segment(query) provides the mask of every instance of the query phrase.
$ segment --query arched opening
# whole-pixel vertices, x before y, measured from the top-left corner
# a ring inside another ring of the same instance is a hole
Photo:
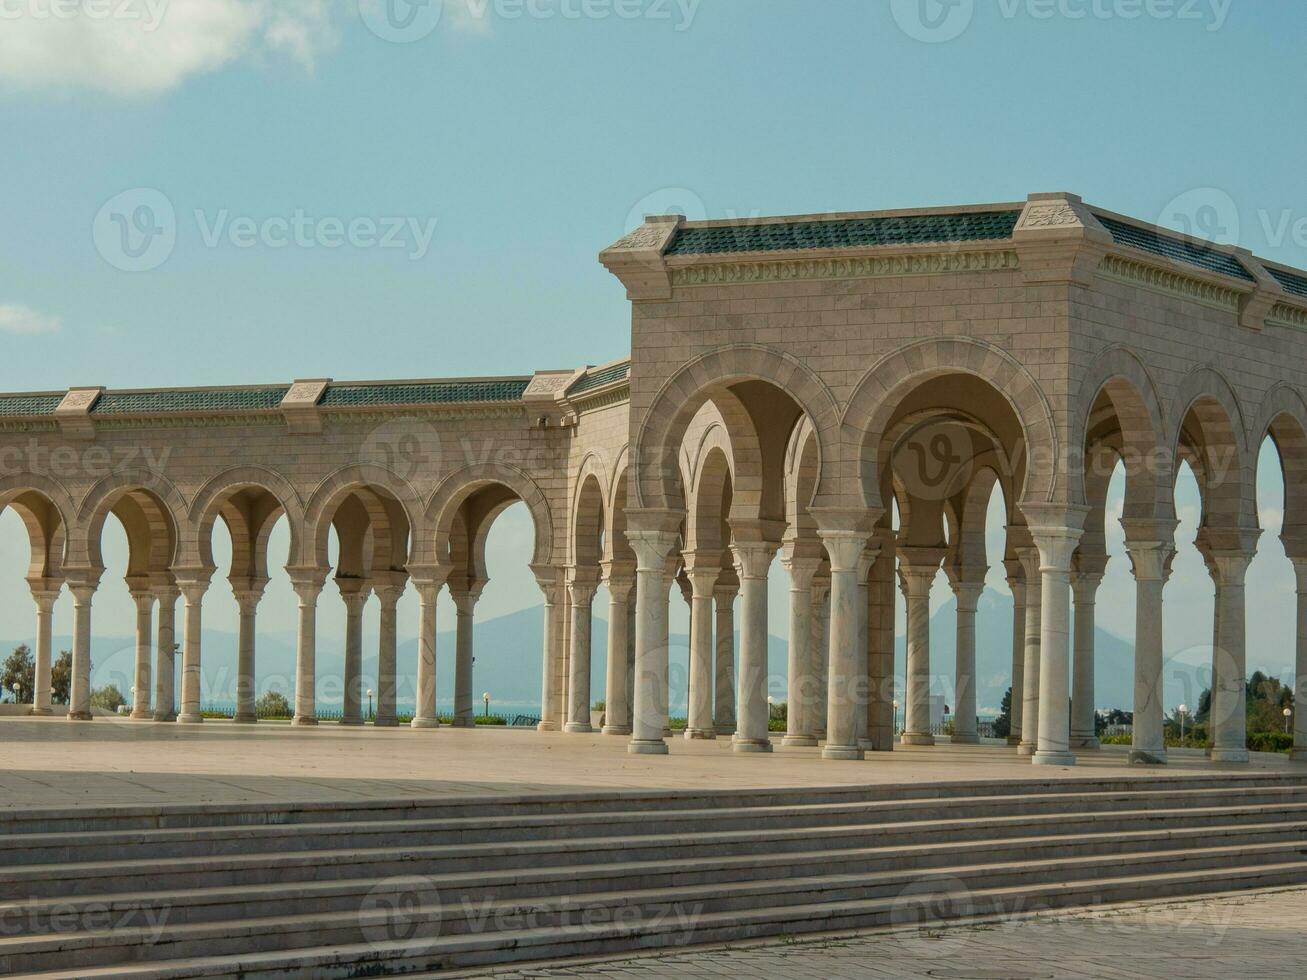
[[[3,665],[0,681],[0,702],[13,706],[5,710],[46,714],[68,701],[68,665],[60,666],[55,690],[53,670],[62,650],[71,647],[69,639],[56,630],[55,617],[65,623],[70,599],[60,602],[63,564],[67,532],[63,515],[51,499],[38,490],[16,489],[0,494],[0,554],[15,556],[27,555],[27,561],[6,562],[0,581],[0,619],[13,627],[0,648]]]

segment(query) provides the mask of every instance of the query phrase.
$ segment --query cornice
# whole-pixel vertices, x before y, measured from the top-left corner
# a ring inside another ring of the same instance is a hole
[[[761,261],[702,262],[671,268],[671,284],[676,287],[833,279],[890,277],[957,273],[1016,270],[1020,263],[1016,251],[1005,248],[907,254],[788,259]]]
[[[1268,318],[1268,322],[1278,325],[1307,329],[1307,309],[1283,303],[1279,303],[1273,307]]]
[[[624,381],[619,384],[605,390],[601,390],[594,394],[588,393],[580,398],[570,399],[572,406],[579,416],[587,414],[630,401],[630,388],[629,381]]]
[[[1114,254],[1108,254],[1099,266],[1099,274],[1108,279],[1195,301],[1216,309],[1238,312],[1242,291],[1210,281]]]

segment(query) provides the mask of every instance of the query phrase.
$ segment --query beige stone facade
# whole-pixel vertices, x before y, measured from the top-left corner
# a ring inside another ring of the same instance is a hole
[[[1182,459],[1195,470],[1204,501],[1199,543],[1216,583],[1214,756],[1243,760],[1244,574],[1259,537],[1253,486],[1259,448],[1270,434],[1287,472],[1285,547],[1301,573],[1307,564],[1303,469],[1307,466],[1307,274],[1093,208],[1070,194],[1038,194],[1017,204],[712,223],[657,216],[600,254],[632,300],[630,361],[516,378],[357,383],[310,380],[260,387],[122,392],[93,389],[0,396],[0,503],[20,511],[32,536],[30,579],[43,629],[35,710],[49,708],[48,606],[65,585],[77,600],[72,717],[87,715],[91,603],[102,572],[98,536],[108,512],[122,520],[131,546],[128,583],[139,598],[138,688],[156,688],[150,718],[198,721],[202,602],[214,571],[208,540],[218,518],[232,530],[234,588],[242,599],[241,720],[252,719],[255,608],[267,577],[266,534],[284,513],[292,532],[290,575],[300,599],[297,721],[314,722],[316,600],[328,574],[335,574],[350,610],[373,590],[382,600],[378,721],[394,722],[394,599],[409,580],[423,599],[416,727],[435,725],[434,658],[456,661],[455,723],[471,723],[471,611],[484,584],[484,536],[497,513],[522,499],[537,528],[532,567],[546,599],[542,728],[590,731],[590,702],[606,700],[605,730],[641,753],[667,750],[667,605],[678,592],[692,605],[688,738],[730,737],[739,752],[769,751],[766,675],[768,568],[779,553],[790,580],[787,746],[820,746],[826,759],[855,759],[893,746],[894,588],[907,598],[908,667],[903,741],[929,743],[929,584],[942,571],[959,599],[956,742],[975,741],[974,604],[986,571],[984,516],[995,485],[1008,503],[1005,567],[1019,599],[1013,628],[1014,745],[1038,763],[1069,763],[1093,743],[1092,606],[1105,561],[1103,525],[1108,478],[1125,462],[1127,548],[1138,586],[1134,759],[1163,762],[1160,606],[1174,548],[1174,477]],[[604,691],[590,691],[590,613],[598,583],[608,584],[609,660]],[[459,611],[457,649],[435,650],[435,597],[447,587]],[[347,629],[345,716],[359,721],[359,630]],[[337,568],[328,567],[327,534],[334,525],[341,546]],[[1307,629],[1299,629],[1299,678],[1307,674]],[[173,705],[171,671],[180,673],[180,704]]]

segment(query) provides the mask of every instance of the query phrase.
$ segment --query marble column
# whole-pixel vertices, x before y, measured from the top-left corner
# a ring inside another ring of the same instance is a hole
[[[1214,655],[1212,699],[1209,721],[1212,761],[1239,764],[1248,761],[1246,722],[1246,618],[1245,575],[1254,554],[1259,530],[1205,529],[1200,532],[1200,547],[1216,582],[1216,621],[1217,639]]]
[[[1163,675],[1164,653],[1163,628],[1163,590],[1170,573],[1174,549],[1175,522],[1131,521],[1121,520],[1126,533],[1126,547],[1136,584],[1135,660],[1131,763],[1160,765],[1168,762],[1164,733]]]
[[[563,647],[561,634],[565,625],[564,595],[566,590],[563,568],[547,565],[533,565],[532,569],[543,597],[543,624],[541,720],[536,728],[540,731],[562,731],[562,705],[559,673]]]
[[[138,720],[149,720],[153,719],[152,700],[152,675],[151,664],[153,649],[153,609],[155,602],[155,595],[147,589],[135,590],[130,593],[136,608],[135,639],[135,654],[131,718]]]
[[[863,709],[855,694],[861,680],[857,672],[857,628],[863,617],[857,605],[864,600],[858,579],[864,566],[869,534],[853,528],[853,520],[821,528],[819,533],[828,554],[831,568],[831,596],[827,712],[827,739],[822,751],[823,758],[839,760],[859,760],[864,758],[864,751],[859,744],[857,713]]]
[[[1022,563],[1026,585],[1025,592],[1026,603],[1024,621],[1025,628],[1021,693],[1021,712],[1022,720],[1018,753],[1024,756],[1032,756],[1037,752],[1040,678],[1040,657],[1042,629],[1042,602],[1043,580],[1037,548],[1031,546],[1018,549],[1018,556]]]
[[[629,599],[634,586],[634,569],[611,561],[604,567],[604,581],[609,594],[609,601],[604,720],[602,735],[628,736],[631,732],[631,706],[628,696],[629,666],[627,655],[629,628]]]
[[[1099,557],[1091,565],[1085,560],[1077,559],[1077,566],[1071,578],[1074,602],[1074,641],[1072,691],[1071,742],[1073,749],[1098,749],[1100,745],[1096,732],[1095,663],[1096,595],[1102,581],[1106,557]]]
[[[782,561],[789,576],[790,619],[787,658],[787,725],[782,744],[786,746],[817,746],[817,739],[814,730],[815,701],[817,681],[816,650],[813,644],[813,580],[821,564],[818,545],[814,542],[810,548],[794,543],[787,544]]]
[[[829,639],[830,579],[828,574],[814,578],[812,594],[810,649],[815,682],[812,703],[812,733],[819,741],[825,739],[827,728],[827,712]]]
[[[392,583],[377,586],[376,592],[379,602],[379,631],[376,710],[374,724],[379,727],[394,727],[398,725],[397,706],[397,605],[404,592],[404,586]]]
[[[966,566],[950,570],[950,585],[955,596],[956,612],[956,665],[952,744],[978,744],[976,673],[976,619],[979,600],[984,590],[986,570],[984,566]]]
[[[864,552],[857,574],[859,595],[857,605],[859,618],[856,627],[855,669],[857,680],[853,694],[856,704],[855,717],[859,747],[865,751],[874,748],[870,739],[872,702],[869,685],[870,643],[870,595],[869,578],[871,569],[877,559],[877,552],[873,550]]]
[[[720,554],[699,552],[685,554],[691,601],[687,728],[684,733],[685,739],[716,739],[713,690],[715,666],[715,650],[713,642],[713,591],[720,572]]]
[[[410,574],[419,598],[419,629],[416,680],[415,711],[409,726],[415,729],[434,729],[440,726],[437,710],[437,610],[439,596],[447,575],[436,572],[416,573],[410,567]]]
[[[455,675],[453,725],[457,727],[475,727],[474,670],[475,646],[474,611],[485,583],[479,583],[476,587],[465,591],[451,592],[456,617],[455,644]]]
[[[1074,765],[1076,756],[1070,751],[1070,633],[1071,599],[1070,579],[1072,558],[1081,537],[1088,507],[1049,507],[1025,505],[1026,516],[1031,522],[1030,530],[1040,556],[1041,586],[1041,620],[1039,674],[1038,743],[1032,762],[1039,765]]]
[[[1026,581],[1022,562],[1018,559],[1011,559],[1004,562],[1007,573],[1006,578],[1013,600],[1013,615],[1011,685],[1009,700],[1010,728],[1006,741],[1009,746],[1018,746],[1022,740],[1023,722],[1023,684],[1026,646],[1026,614],[1027,610]]]
[[[257,608],[263,596],[267,579],[243,582],[239,585],[233,585],[233,593],[237,603],[239,612],[238,657],[236,676],[236,703],[233,722],[243,724],[251,724],[257,722],[256,646]]]
[[[863,747],[880,752],[893,751],[895,742],[895,711],[893,705],[895,697],[895,636],[897,584],[896,580],[897,548],[894,533],[882,531],[873,540],[873,547],[879,547],[879,552],[868,576],[868,624],[867,633],[868,655],[867,744]]]
[[[898,550],[900,583],[906,602],[906,622],[907,630],[905,724],[901,742],[906,745],[932,745],[936,741],[931,731],[930,598],[931,588],[946,552],[941,548],[903,547]]]
[[[183,610],[184,619],[182,653],[181,706],[177,721],[183,724],[197,724],[203,721],[201,706],[202,688],[202,603],[209,586],[209,574],[197,573],[185,578],[178,577],[178,583],[184,601]]]
[[[1291,761],[1307,761],[1307,557],[1291,557],[1295,571],[1297,592],[1296,603],[1297,614],[1295,673],[1294,745],[1291,754]]]
[[[567,733],[589,733],[593,731],[590,719],[591,707],[591,662],[593,602],[598,582],[597,572],[590,569],[573,569],[568,584],[571,610],[570,627],[571,631],[568,690],[569,705],[567,722],[564,729]]]
[[[631,583],[627,603],[627,633],[625,649],[627,664],[627,692],[626,703],[628,711],[627,723],[629,728],[633,723],[635,698],[636,652],[636,600],[635,573],[633,566],[631,574]]]
[[[156,631],[156,646],[154,716],[155,722],[172,722],[176,720],[176,659],[175,618],[176,604],[181,591],[173,585],[156,586],[155,593],[159,604]]]
[[[314,569],[306,571],[289,571],[292,585],[298,600],[296,678],[292,724],[300,726],[312,726],[317,724],[316,707],[316,622],[317,602],[325,582],[326,569]]]
[[[74,629],[68,719],[73,720],[91,720],[90,694],[91,690],[91,618],[93,597],[98,587],[101,571],[84,573],[77,578],[69,577],[68,584],[74,600]]]
[[[637,556],[636,591],[636,661],[632,735],[627,751],[637,754],[666,754],[668,750],[664,735],[668,712],[668,626],[669,584],[666,565],[679,537],[677,531],[670,529],[672,514],[650,521],[651,526],[643,528],[636,525],[637,515],[628,511],[628,540]]]
[[[37,608],[37,624],[32,711],[32,715],[47,716],[51,714],[53,649],[53,608],[60,594],[61,585],[55,581],[32,587],[32,595]]]
[[[346,612],[342,712],[340,723],[351,727],[363,724],[362,710],[363,706],[362,659],[363,637],[363,614],[371,588],[361,579],[342,579],[338,577],[337,583]]]
[[[735,651],[734,606],[738,592],[738,582],[733,568],[720,570],[714,591],[715,623],[714,639],[715,655],[715,690],[714,721],[716,734],[720,736],[732,736],[736,729],[735,692]]]
[[[767,698],[768,682],[767,660],[768,636],[767,586],[769,569],[780,544],[766,541],[737,541],[732,544],[737,576],[741,584],[741,637],[739,677],[737,683],[737,725],[731,747],[737,752],[770,752],[772,748],[769,734],[770,708]]]

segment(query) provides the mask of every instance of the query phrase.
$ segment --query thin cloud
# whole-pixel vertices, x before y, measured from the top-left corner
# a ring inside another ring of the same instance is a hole
[[[15,304],[0,304],[0,333],[26,336],[58,333],[63,326],[59,317],[41,313],[24,306]]]

